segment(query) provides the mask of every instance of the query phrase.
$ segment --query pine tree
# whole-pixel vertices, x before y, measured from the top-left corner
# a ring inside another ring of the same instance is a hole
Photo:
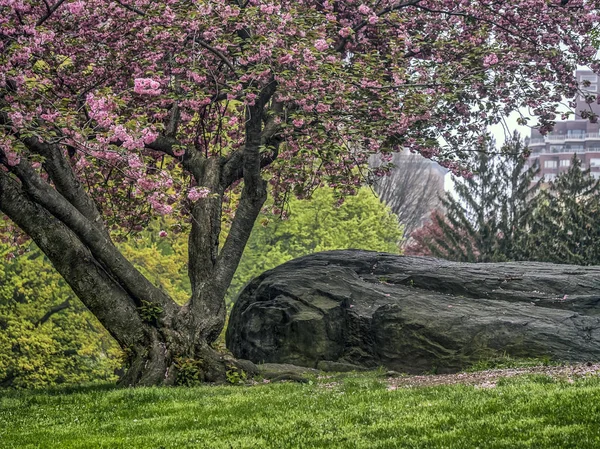
[[[513,260],[525,260],[527,252],[521,245],[527,233],[527,224],[535,203],[535,198],[542,181],[533,182],[539,171],[539,164],[528,165],[529,150],[521,140],[519,134],[515,132],[502,148],[501,162],[498,166],[499,170],[497,176],[501,184],[499,201],[501,214],[498,229],[498,247],[496,253],[495,261]]]
[[[600,182],[590,176],[590,169],[582,170],[582,161],[574,154],[569,169],[559,177],[537,196],[535,207],[528,221],[528,235],[523,238],[523,246],[526,250],[526,255],[529,260],[585,265],[600,264],[600,194]]]
[[[438,213],[432,214],[432,222],[421,231],[414,234],[413,241],[406,249],[407,254],[427,254],[452,260],[471,262],[486,262],[510,260],[522,257],[523,251],[520,245],[525,228],[526,219],[531,210],[530,206],[537,184],[532,183],[538,167],[527,168],[526,163],[527,150],[521,142],[519,137],[516,133],[501,149],[499,155],[494,142],[489,136],[484,136],[481,141],[481,146],[474,151],[472,156],[473,176],[454,179],[456,196],[449,196],[443,199],[443,205],[446,211],[445,215]]]

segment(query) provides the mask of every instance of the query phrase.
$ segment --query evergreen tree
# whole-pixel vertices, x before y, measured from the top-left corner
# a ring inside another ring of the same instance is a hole
[[[526,259],[548,262],[585,265],[600,264],[600,182],[590,176],[590,169],[582,170],[582,161],[574,154],[568,171],[562,174],[537,196],[535,208],[528,220],[528,235],[522,237]]]
[[[413,235],[413,240],[406,249],[406,254],[421,254],[468,262],[485,262],[509,260],[520,257],[523,252],[519,245],[525,228],[525,222],[530,210],[529,206],[538,185],[532,182],[538,167],[526,168],[526,150],[516,133],[501,149],[499,155],[495,147],[495,142],[488,136],[482,137],[480,146],[472,154],[473,177],[454,178],[456,196],[447,196],[442,202],[447,214],[433,213],[431,222]]]
[[[499,196],[499,201],[501,214],[498,227],[496,256],[493,261],[516,260],[525,260],[526,250],[521,243],[527,234],[527,223],[532,212],[536,196],[542,181],[533,181],[539,172],[539,166],[537,162],[530,166],[526,163],[530,152],[520,139],[519,134],[515,132],[502,148],[501,163],[497,165],[499,170],[497,176],[501,185]]]

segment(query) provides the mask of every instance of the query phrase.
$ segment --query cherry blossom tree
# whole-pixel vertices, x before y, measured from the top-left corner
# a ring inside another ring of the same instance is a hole
[[[416,151],[456,171],[461,171],[462,148],[469,148],[480,129],[519,107],[529,107],[538,118],[542,132],[551,129],[557,103],[564,97],[572,98],[578,87],[572,72],[579,63],[597,69],[590,40],[598,19],[598,0],[573,0],[563,6],[559,0],[208,0],[199,1],[101,0],[0,0],[0,211],[37,244],[82,301],[126,351],[129,366],[123,384],[173,384],[184,369],[205,381],[222,379],[230,361],[210,348],[225,324],[224,296],[269,188],[278,204],[284,204],[289,195],[305,196],[320,185],[332,185],[341,197],[354,193],[366,175],[363,168],[369,156],[379,152],[384,159],[401,147]],[[138,232],[153,216],[172,213],[189,236],[188,270],[193,292],[189,301],[181,306],[134,268],[113,243],[120,233]],[[222,215],[228,215],[228,234],[221,244]]]

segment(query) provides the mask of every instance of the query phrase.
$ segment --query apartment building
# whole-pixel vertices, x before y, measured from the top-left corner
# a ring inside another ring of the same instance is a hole
[[[586,92],[577,96],[576,114],[573,120],[557,121],[553,131],[543,137],[536,129],[532,130],[530,139],[526,140],[531,151],[530,162],[538,161],[541,169],[540,176],[544,176],[546,181],[551,181],[559,174],[567,170],[574,153],[582,160],[582,167],[591,169],[591,175],[600,179],[600,123],[590,123],[589,119],[582,119],[580,115],[581,111],[593,109],[591,110],[600,116],[600,106],[595,102],[589,105],[585,99],[586,95],[598,95],[599,76],[588,70],[578,70],[576,73],[581,89]],[[587,80],[591,84],[587,86],[582,85]]]

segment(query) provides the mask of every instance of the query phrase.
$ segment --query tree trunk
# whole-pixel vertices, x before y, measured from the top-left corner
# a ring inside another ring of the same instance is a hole
[[[266,195],[263,184],[256,197],[245,190],[242,196],[239,220],[245,221],[245,225],[231,231],[228,252],[233,257],[222,261],[218,256],[216,244],[220,230],[214,223],[220,216],[221,199],[207,198],[204,206],[199,207],[204,213],[198,215],[200,225],[192,231],[191,242],[204,228],[202,222],[209,226],[209,237],[194,245],[196,258],[195,286],[192,301],[180,307],[156,287],[149,284],[143,288],[130,285],[126,280],[140,274],[132,266],[120,265],[113,267],[110,259],[104,263],[99,260],[93,245],[84,245],[86,236],[73,230],[46,209],[31,199],[26,190],[26,183],[20,183],[5,172],[0,171],[0,209],[30,236],[47,256],[75,293],[117,341],[125,353],[127,370],[119,382],[126,386],[145,385],[188,385],[200,382],[224,382],[228,370],[242,369],[253,371],[253,364],[241,365],[234,359],[218,352],[211,347],[225,323],[225,293],[251,229]],[[113,244],[107,239],[101,246],[104,251]],[[197,249],[208,246],[212,249],[208,254]]]
[[[121,385],[131,386],[170,385],[184,385],[188,386],[204,382],[222,383],[227,381],[227,371],[245,369],[250,375],[254,373],[253,365],[249,363],[240,363],[235,359],[212,348],[202,335],[202,329],[194,326],[191,329],[189,325],[180,327],[176,325],[168,329],[161,329],[150,324],[145,325],[144,338],[134,345],[125,348],[128,368],[119,381]]]
[[[197,185],[209,190],[210,194],[189,204],[192,223],[189,240],[189,273],[192,289],[191,299],[182,306],[176,303],[160,288],[154,285],[124,257],[112,241],[99,207],[79,181],[64,148],[35,138],[15,134],[31,155],[43,158],[42,170],[35,168],[28,157],[23,157],[15,164],[11,164],[0,147],[0,209],[37,244],[82,302],[116,340],[125,353],[127,369],[120,382],[125,385],[167,385],[225,381],[229,370],[243,369],[253,371],[254,365],[237,361],[213,349],[211,345],[218,337],[225,324],[225,294],[234,274],[255,221],[266,198],[266,183],[261,177],[261,168],[272,161],[271,157],[262,158],[259,148],[273,145],[273,155],[278,150],[272,140],[275,127],[269,126],[274,117],[264,120],[264,110],[277,85],[274,81],[263,90],[255,105],[247,109],[246,142],[243,148],[233,151],[226,157],[188,147],[182,157],[175,151],[183,146],[172,137],[160,136],[148,148],[178,158],[186,171],[192,175]],[[223,197],[225,190],[241,179],[244,185],[231,227],[223,247],[219,248]],[[0,125],[11,125],[8,115],[0,113]]]

